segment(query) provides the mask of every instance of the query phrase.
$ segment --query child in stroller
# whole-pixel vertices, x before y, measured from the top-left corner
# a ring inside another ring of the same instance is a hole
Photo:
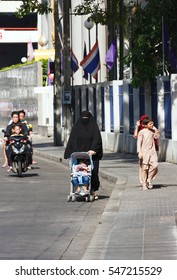
[[[75,170],[77,174],[77,177],[73,177],[72,180],[73,187],[75,188],[75,193],[79,194],[81,191],[81,186],[80,188],[79,184],[83,184],[83,188],[84,194],[88,193],[89,178],[88,173],[90,170],[87,160],[83,159],[78,159],[78,163],[75,167]]]
[[[91,172],[93,168],[93,163],[91,157],[85,152],[81,152],[79,153],[74,153],[72,154],[70,159],[71,175],[71,194],[85,195],[89,195],[90,191],[91,173]]]

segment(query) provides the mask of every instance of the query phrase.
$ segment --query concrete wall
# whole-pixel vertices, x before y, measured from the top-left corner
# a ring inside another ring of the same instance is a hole
[[[34,128],[37,129],[38,118],[37,114],[38,110],[38,95],[34,92],[34,88],[38,86],[42,86],[42,71],[41,62],[37,62],[29,65],[23,65],[23,67],[20,67],[6,71],[0,72],[0,126],[5,127],[9,121],[11,117],[11,111],[16,110],[24,109],[26,112],[26,118],[29,120],[27,121],[32,123]]]
[[[34,92],[38,97],[37,102],[38,100],[38,133],[43,136],[53,136],[54,121],[53,114],[54,116],[53,109],[53,86],[48,86],[46,87],[38,87],[34,88]]]

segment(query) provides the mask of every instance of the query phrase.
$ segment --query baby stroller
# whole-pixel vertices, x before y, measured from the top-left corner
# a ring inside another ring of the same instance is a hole
[[[86,202],[91,201],[91,203],[94,199],[93,195],[91,195],[91,173],[93,169],[93,162],[91,157],[85,152],[75,152],[73,153],[72,153],[69,160],[69,164],[71,172],[70,195],[69,193],[68,198],[68,202],[70,201],[74,202],[78,198],[84,198]],[[82,160],[87,167],[87,171],[84,172],[76,170],[79,168],[77,168],[79,164]],[[80,190],[79,194],[78,191],[76,194],[76,189],[74,185],[73,184],[74,180],[78,182],[78,186]],[[84,176],[87,180],[87,190],[85,193],[84,188]]]

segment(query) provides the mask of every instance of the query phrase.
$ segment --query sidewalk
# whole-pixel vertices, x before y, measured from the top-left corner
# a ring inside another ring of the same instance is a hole
[[[146,191],[140,190],[140,186],[138,178],[138,172],[137,157],[134,155],[118,153],[108,153],[108,151],[100,162],[100,178],[104,178],[116,184],[104,211],[104,212],[93,237],[85,253],[83,259],[126,259],[130,260],[135,259],[141,260],[146,259],[160,259],[177,260],[177,230],[175,218],[175,210],[177,214],[177,165],[165,162],[159,162],[159,172],[157,178],[154,182],[154,189]],[[42,138],[35,134],[33,138],[34,148],[34,154],[64,164],[68,164],[67,160],[63,160],[64,147],[54,147],[52,138]]]

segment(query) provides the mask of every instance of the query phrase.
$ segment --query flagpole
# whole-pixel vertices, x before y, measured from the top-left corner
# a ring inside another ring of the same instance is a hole
[[[89,53],[91,49],[91,42],[90,33],[90,29],[88,29],[89,43]],[[90,74],[90,85],[92,82],[92,78]]]
[[[98,24],[96,22],[96,42],[98,39]],[[98,74],[97,74],[95,83],[99,82],[98,81]],[[101,72],[100,71],[100,73],[101,73]]]

